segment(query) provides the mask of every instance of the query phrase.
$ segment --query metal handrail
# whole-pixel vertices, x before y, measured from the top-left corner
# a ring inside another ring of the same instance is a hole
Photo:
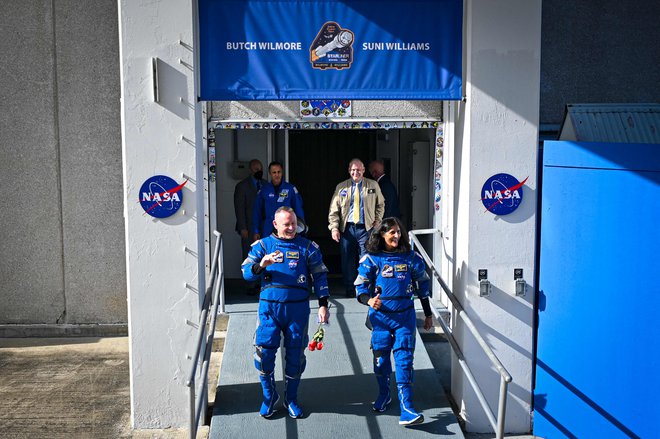
[[[461,318],[495,368],[497,369],[500,375],[500,386],[498,404],[498,415],[496,419],[468,365],[462,352],[451,331],[434,306],[432,307],[432,311],[442,328],[449,342],[457,357],[458,361],[475,393],[492,427],[496,431],[496,439],[503,439],[506,411],[506,400],[508,385],[512,380],[511,376],[480,334],[458,300],[441,277],[432,260],[424,249],[416,235],[427,234],[434,234],[442,231],[438,229],[421,229],[414,230],[409,233],[413,246],[417,245],[417,250],[422,256],[457,312],[457,316]]]
[[[211,265],[209,286],[205,293],[198,325],[195,350],[193,361],[186,385],[189,389],[189,438],[195,439],[201,416],[206,413],[203,409],[206,399],[208,380],[208,372],[218,310],[224,313],[224,293],[223,246],[221,233],[214,231],[213,233],[217,238]],[[203,339],[206,333],[206,340],[201,362],[200,387],[196,388],[196,376]],[[209,317],[209,311],[212,306],[207,333],[207,321]]]

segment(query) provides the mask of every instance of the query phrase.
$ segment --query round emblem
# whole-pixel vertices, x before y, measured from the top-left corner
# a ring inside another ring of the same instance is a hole
[[[140,203],[145,213],[157,218],[165,218],[170,216],[177,212],[181,205],[183,200],[183,194],[181,190],[188,180],[180,184],[171,178],[163,175],[159,175],[148,178],[142,185],[140,189],[139,198]]]
[[[520,182],[514,177],[509,174],[502,173],[491,176],[484,184],[481,193],[481,200],[487,211],[497,215],[506,215],[511,213],[516,210],[521,203],[523,198],[523,186],[528,178]]]

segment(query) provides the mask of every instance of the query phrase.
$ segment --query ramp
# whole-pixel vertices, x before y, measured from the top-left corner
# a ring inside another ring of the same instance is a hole
[[[414,404],[417,410],[423,411],[426,420],[423,424],[406,428],[398,425],[399,407],[395,397],[397,387],[392,382],[393,402],[385,413],[372,412],[371,405],[378,391],[372,368],[372,356],[369,348],[370,332],[364,325],[367,308],[353,299],[331,299],[331,323],[326,332],[323,351],[306,352],[307,365],[299,391],[299,401],[304,411],[304,417],[300,419],[288,418],[280,400],[277,413],[270,419],[261,418],[258,413],[261,402],[261,388],[253,361],[253,337],[257,316],[256,297],[253,303],[243,303],[227,306],[230,316],[223,360],[209,434],[209,438],[327,438],[366,437],[375,438],[426,437],[448,437],[464,439],[461,430],[445,396],[419,334],[415,356]],[[281,350],[276,363],[277,392],[283,395],[284,387]],[[312,312],[310,316],[310,336],[316,328],[316,301],[312,301]]]

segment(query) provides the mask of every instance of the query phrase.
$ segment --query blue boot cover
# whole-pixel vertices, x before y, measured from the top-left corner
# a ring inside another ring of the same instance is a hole
[[[287,409],[288,413],[291,418],[299,418],[303,416],[302,408],[298,405],[297,398],[297,393],[300,382],[300,378],[292,378],[286,377],[286,382],[285,399],[284,404]]]
[[[374,411],[380,412],[384,412],[388,407],[391,402],[390,385],[390,376],[376,376],[379,387],[379,394],[372,407]]]
[[[408,426],[423,423],[424,419],[423,415],[415,410],[412,404],[412,388],[411,384],[398,384],[397,386],[401,412],[399,423],[401,425]]]
[[[374,370],[379,388],[379,394],[372,406],[373,410],[379,412],[384,412],[388,407],[391,401],[390,386],[390,378],[392,370],[389,350],[373,350],[374,360]]]
[[[279,400],[279,396],[276,390],[274,373],[271,373],[266,375],[260,375],[260,379],[263,392],[263,402],[260,411],[260,415],[265,418],[271,417],[276,412],[275,406]]]

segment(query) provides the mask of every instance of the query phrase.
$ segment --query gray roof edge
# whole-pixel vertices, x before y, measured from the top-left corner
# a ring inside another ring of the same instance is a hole
[[[641,110],[646,111],[660,111],[660,103],[570,103],[566,104],[567,110],[576,110],[574,111],[582,110],[587,111],[596,109],[600,111],[628,109],[637,111]]]
[[[660,103],[614,103],[600,104],[591,103],[587,104],[567,104],[563,121],[560,130],[561,134],[566,126],[572,126],[577,141],[630,143],[645,143],[660,144]]]

